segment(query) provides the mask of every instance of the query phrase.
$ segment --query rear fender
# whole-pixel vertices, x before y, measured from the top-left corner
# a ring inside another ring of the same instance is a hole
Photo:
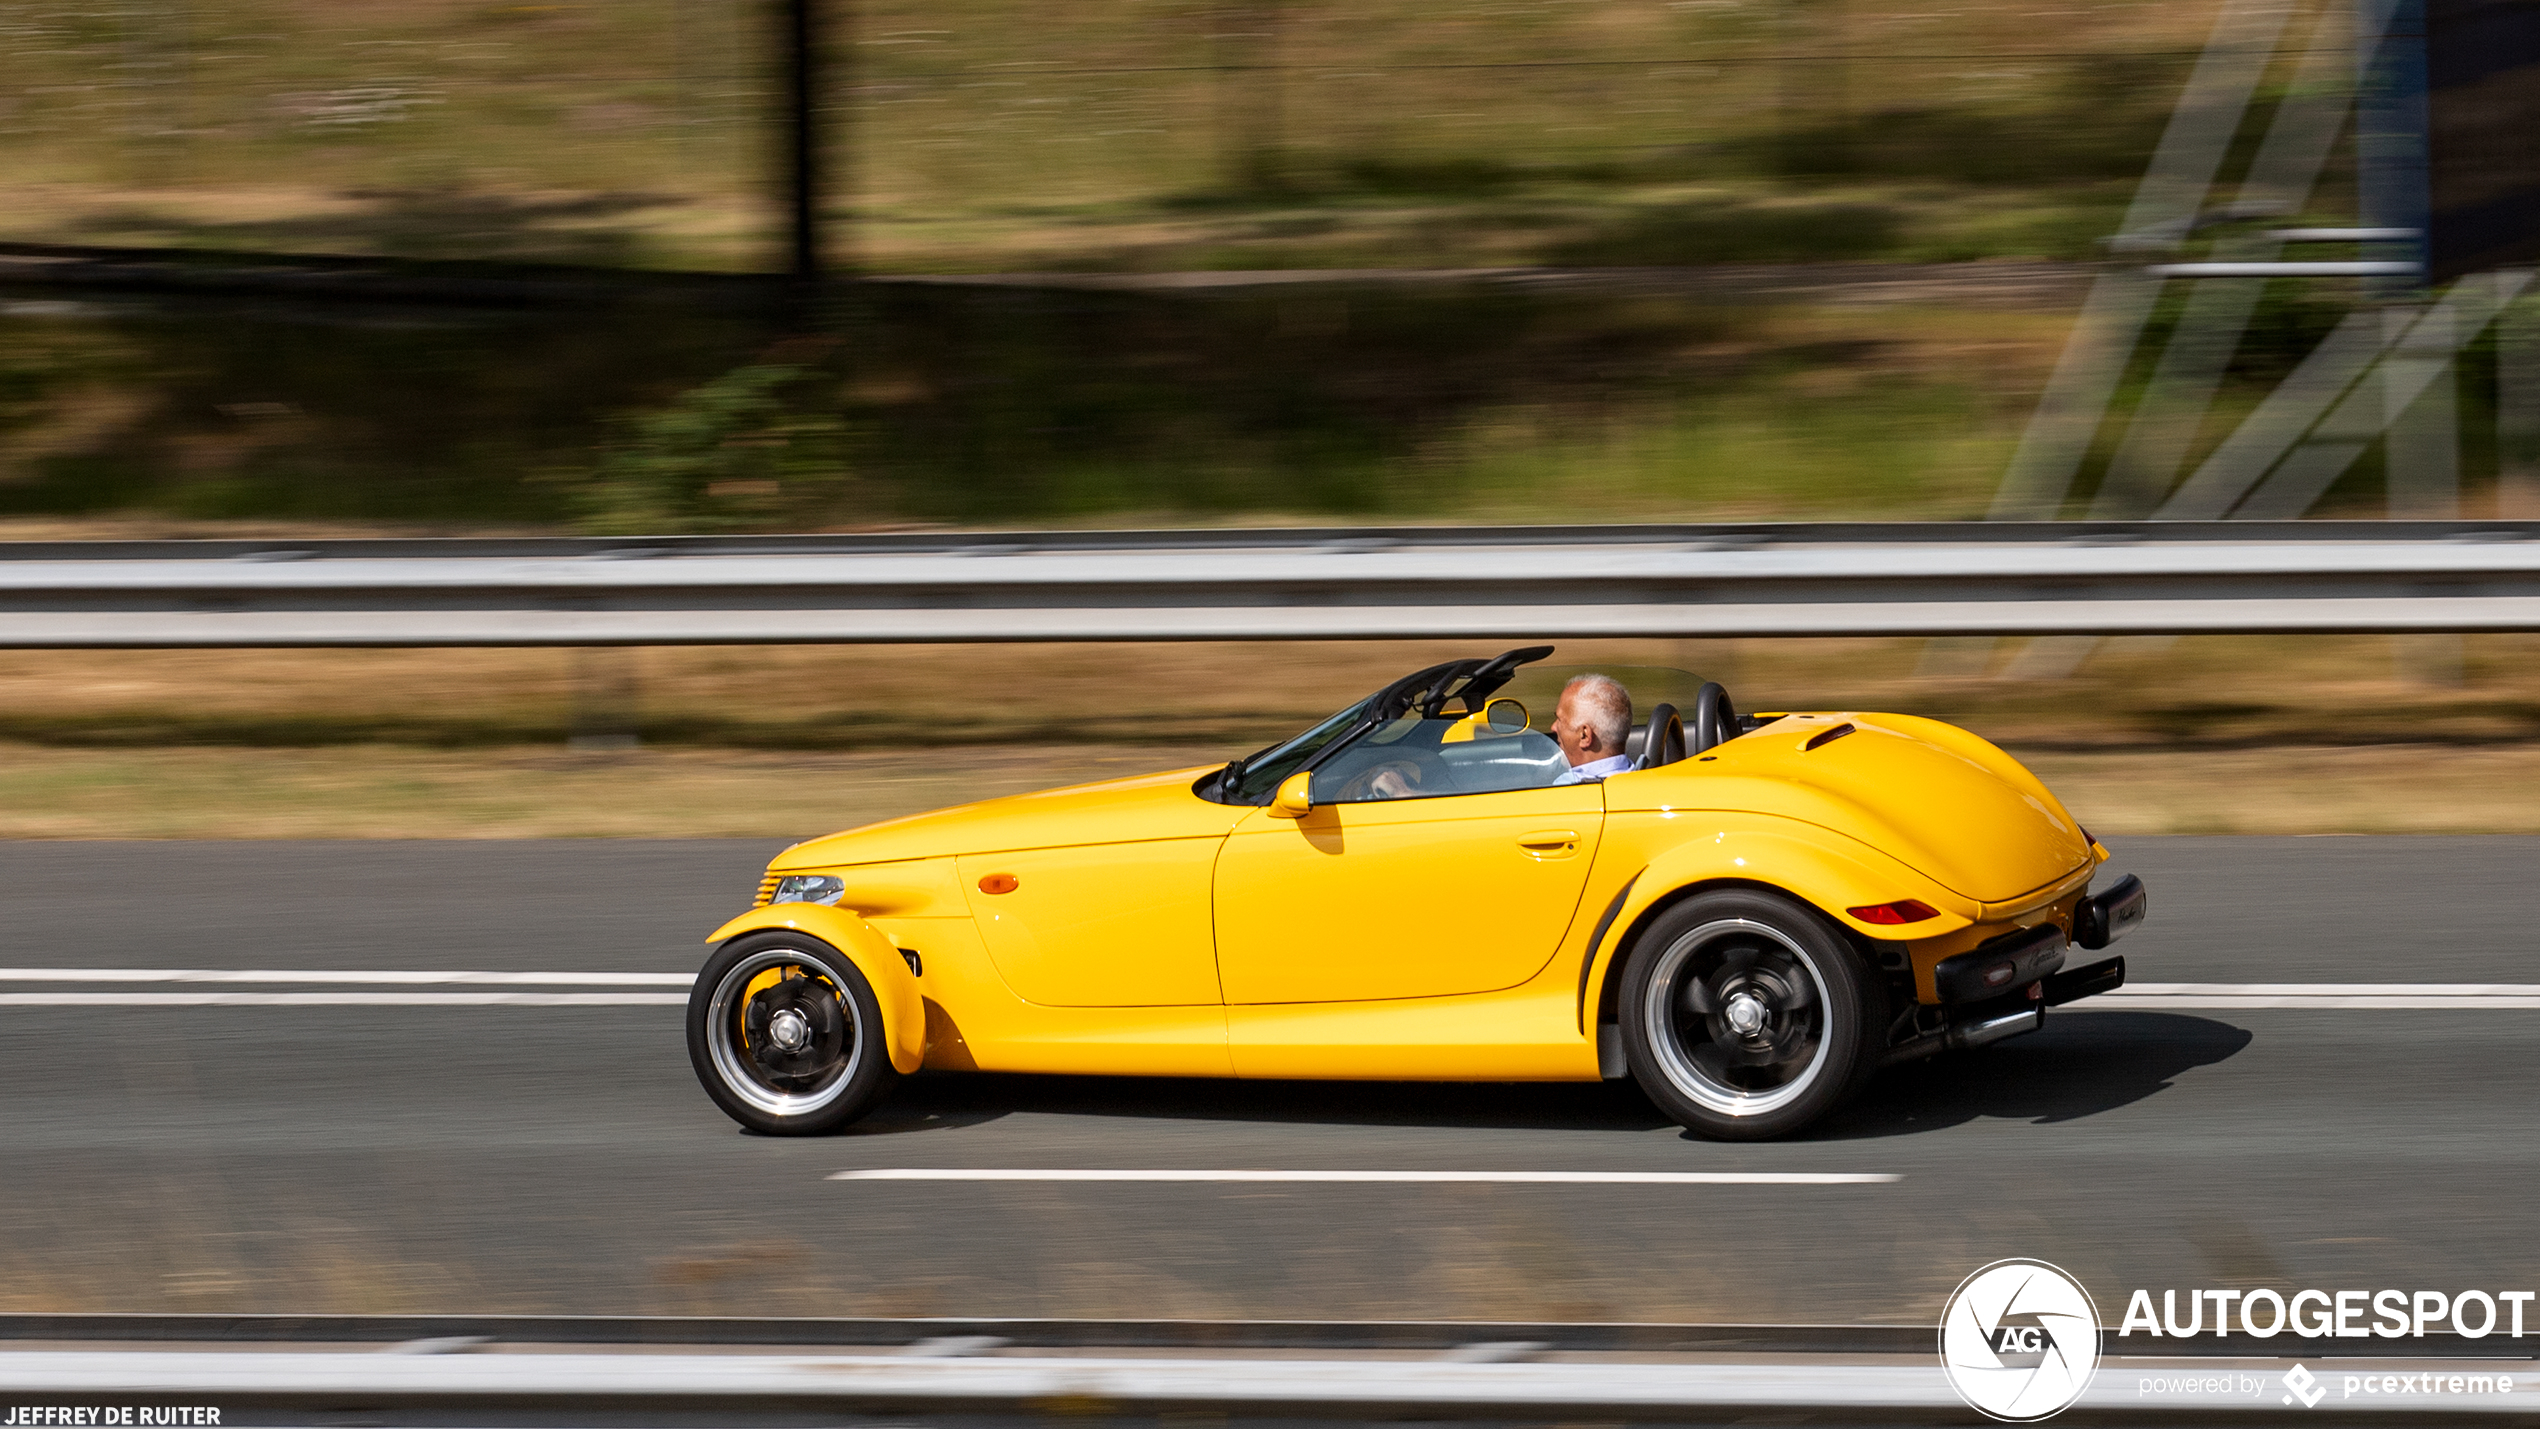
[[[855,965],[871,986],[882,1011],[884,1039],[894,1069],[904,1074],[917,1071],[923,1059],[926,1033],[924,1002],[914,976],[893,942],[854,911],[813,904],[791,903],[756,908],[726,923],[706,940],[715,945],[746,934],[779,929],[796,931],[828,944]]]
[[[1970,928],[1979,907],[1900,863],[1832,832],[1786,821],[1773,821],[1782,827],[1732,827],[1680,843],[1656,854],[1632,886],[1630,896],[1595,950],[1582,988],[1596,988],[1599,1014],[1610,1013],[1623,955],[1643,929],[1675,903],[1711,888],[1743,887],[1781,893],[1813,907],[1858,940],[1892,944],[1901,954],[1904,934],[1918,940]],[[1907,926],[1864,923],[1845,910],[1914,898],[1939,911],[1936,916]],[[1587,1025],[1591,1014],[1583,1004],[1580,1019]]]

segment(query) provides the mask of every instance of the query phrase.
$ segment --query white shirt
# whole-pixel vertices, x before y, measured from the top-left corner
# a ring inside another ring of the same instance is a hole
[[[1626,755],[1617,755],[1570,767],[1551,782],[1556,786],[1587,782],[1629,770],[1633,761]]]

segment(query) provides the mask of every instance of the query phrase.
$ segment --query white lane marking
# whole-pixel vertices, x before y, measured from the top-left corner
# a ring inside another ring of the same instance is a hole
[[[835,1172],[827,1179],[842,1181],[1111,1182],[1230,1182],[1616,1184],[1828,1185],[1894,1183],[1904,1178],[1896,1173],[1504,1171],[1156,1169],[898,1168],[873,1168]]]
[[[2487,1010],[2540,1009],[2540,984],[2447,983],[2134,983],[2076,1004],[2080,1010],[2154,1009]],[[460,986],[617,988],[693,986],[694,976],[686,973],[440,970],[204,969],[0,967],[0,983],[145,984],[210,984],[427,987]],[[442,993],[428,994],[282,993],[0,993],[0,1006],[220,1006],[465,1005],[576,1006],[669,1005],[685,1000],[680,994],[535,994]]]
[[[425,985],[690,986],[694,974],[627,972],[376,970],[72,968],[0,967],[0,983],[31,982],[109,983],[236,983]]]
[[[2399,1009],[2466,1010],[2540,1009],[2540,984],[2357,983],[2131,983],[2118,990],[2083,1000],[2077,1007],[2110,1009],[2131,1008],[2384,1010]]]
[[[369,1006],[374,1007],[565,1007],[684,1006],[690,999],[681,993],[598,992],[552,993],[517,992],[194,992],[99,993],[63,992],[55,993],[0,993],[0,1007],[112,1007],[116,1008]]]

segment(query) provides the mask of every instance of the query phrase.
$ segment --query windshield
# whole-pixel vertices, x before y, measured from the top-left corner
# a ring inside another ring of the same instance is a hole
[[[1231,788],[1221,786],[1220,798],[1226,803],[1266,803],[1277,786],[1343,733],[1356,726],[1376,697],[1372,696],[1346,708],[1291,739],[1241,760],[1229,771],[1234,776]]]
[[[1549,733],[1563,687],[1580,674],[1606,674],[1622,683],[1632,703],[1633,730],[1625,752],[1637,758],[1649,715],[1661,704],[1670,704],[1689,722],[1703,679],[1687,671],[1666,667],[1617,665],[1524,668],[1511,678],[1483,676],[1484,689],[1470,696],[1449,696],[1470,673],[1498,662],[1464,661],[1423,670],[1328,717],[1302,734],[1241,760],[1199,787],[1203,795],[1227,803],[1266,804],[1282,782],[1303,768],[1315,767],[1310,796],[1319,805],[1546,787],[1564,774],[1569,764]],[[1496,713],[1472,710],[1478,701]]]

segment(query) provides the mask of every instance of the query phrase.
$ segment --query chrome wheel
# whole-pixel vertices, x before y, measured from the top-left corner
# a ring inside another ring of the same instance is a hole
[[[705,1032],[712,1065],[723,1086],[748,1106],[773,1117],[799,1117],[827,1106],[844,1094],[853,1079],[867,1039],[856,999],[847,995],[822,966],[797,949],[770,948],[740,959],[717,982],[705,1012]]]
[[[1735,916],[1702,923],[1678,936],[1659,956],[1644,987],[1641,1013],[1649,1047],[1666,1082],[1706,1111],[1726,1117],[1753,1117],[1772,1112],[1803,1096],[1824,1071],[1830,1049],[1827,981],[1809,950],[1785,932],[1761,922]]]

